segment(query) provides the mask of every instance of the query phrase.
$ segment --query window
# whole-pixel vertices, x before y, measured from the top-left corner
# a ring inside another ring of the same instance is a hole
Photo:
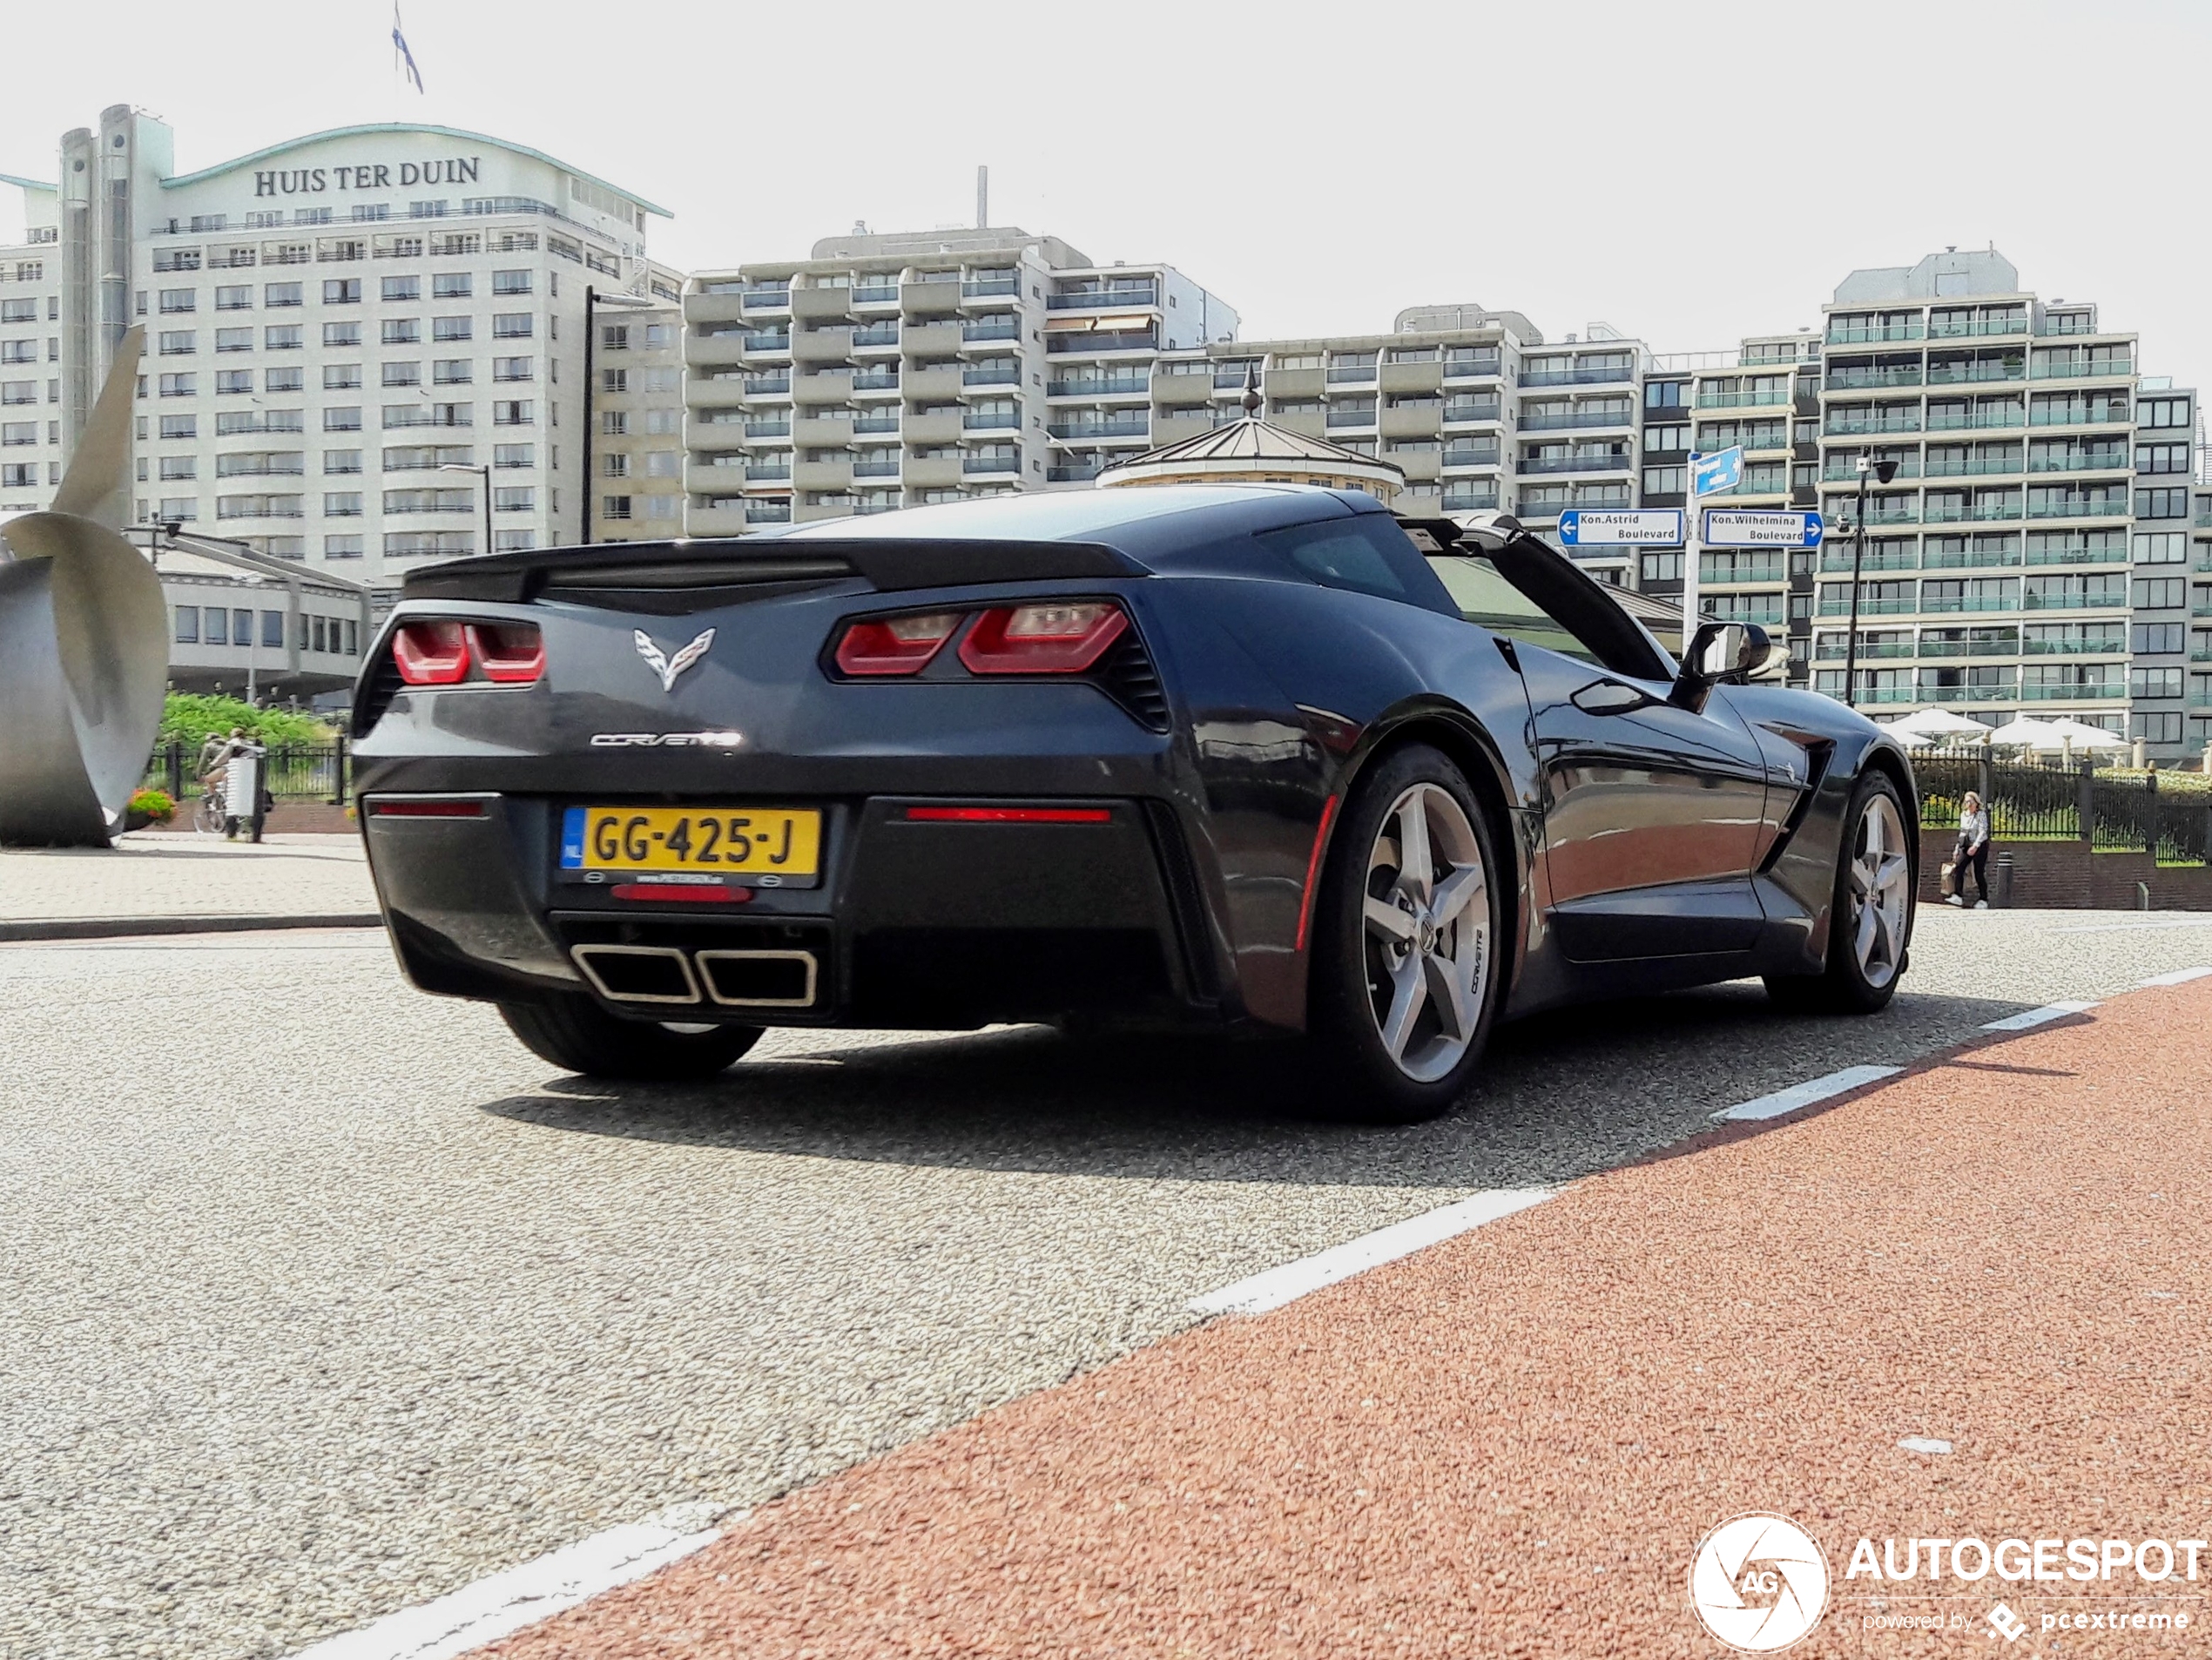
[[[603,498],[602,517],[606,520],[629,520],[631,516],[631,497],[626,495],[617,496],[607,496]]]
[[[2138,564],[2182,564],[2188,561],[2188,536],[2184,532],[2136,533],[2134,538],[2134,559]]]
[[[530,336],[533,331],[533,315],[529,313],[495,314],[493,332],[495,338],[523,338]]]
[[[415,386],[421,384],[421,365],[419,361],[388,361],[381,365],[381,383],[387,387]]]
[[[197,415],[165,415],[160,418],[160,436],[165,439],[194,439],[197,435]]]
[[[327,407],[323,412],[323,430],[329,432],[361,430],[362,411],[359,406],[348,407]]]
[[[2138,610],[2179,608],[2186,603],[2186,583],[2180,577],[2136,578],[2134,584],[2134,604]]]
[[[494,466],[500,469],[527,468],[534,465],[534,446],[530,444],[502,444],[495,446]]]
[[[363,556],[364,537],[359,533],[326,535],[324,538],[324,556],[327,559],[359,558]]]
[[[656,451],[646,455],[646,475],[651,477],[671,478],[680,476],[680,455],[675,451]]]
[[[358,321],[327,322],[322,326],[322,344],[327,348],[358,348],[361,343],[361,327]]]
[[[610,410],[603,412],[602,430],[605,435],[625,435],[629,431],[628,415],[625,411]]]
[[[603,476],[611,478],[620,478],[629,476],[631,458],[628,455],[617,453],[605,455],[603,459]],[[814,452],[809,452],[809,461],[815,458]]]
[[[2139,712],[2134,718],[2134,735],[2150,745],[2179,745],[2182,739],[2182,716],[2180,711]]]
[[[2179,698],[2182,693],[2182,669],[2177,666],[2168,667],[2132,668],[2129,674],[2129,695],[2134,698]]]
[[[467,341],[473,338],[473,320],[466,315],[434,318],[433,337],[436,341]]]
[[[324,454],[324,471],[326,475],[359,474],[362,469],[362,451],[357,449],[328,449]]]
[[[225,327],[215,330],[215,350],[217,354],[251,351],[253,344],[253,330],[250,327]]]
[[[473,276],[468,273],[451,273],[435,275],[433,280],[433,297],[436,299],[453,299],[471,297],[473,291]]]
[[[164,355],[191,354],[196,353],[196,331],[192,330],[162,331],[158,335],[158,353]],[[24,341],[17,343],[30,347],[35,342]]]
[[[506,426],[533,424],[534,419],[532,401],[497,401],[493,404],[495,425]]]
[[[420,319],[385,319],[381,325],[381,340],[384,345],[411,344],[419,342],[421,339]]]
[[[535,511],[535,486],[504,486],[494,489],[494,507],[496,511]]]
[[[502,381],[527,381],[533,378],[533,358],[527,356],[494,358],[494,380]]]
[[[299,325],[266,326],[264,332],[264,348],[269,350],[298,350],[303,348],[303,328]]]
[[[1683,554],[1677,552],[1646,553],[1641,556],[1642,580],[1646,583],[1666,581],[1676,582],[1682,580],[1683,570]]]
[[[199,608],[196,605],[179,605],[174,608],[174,640],[180,644],[198,644],[199,638]]]
[[[2186,429],[2191,424],[2191,409],[2189,399],[2147,399],[2138,402],[2137,424],[2143,428]]]
[[[1377,515],[1296,526],[1259,535],[1254,538],[1296,572],[1324,586],[1405,601],[1438,611],[1456,610],[1422,557],[1394,524]]]
[[[2189,445],[2185,442],[2138,444],[2135,450],[2135,470],[2141,474],[2188,474],[2191,469]]]
[[[414,301],[420,300],[421,286],[420,277],[415,275],[382,277],[381,283],[381,298],[386,301]]]
[[[192,396],[196,395],[196,377],[189,373],[160,375],[158,381],[158,395],[163,397]]]
[[[324,366],[322,383],[325,389],[339,389],[357,388],[362,385],[362,369],[361,364],[335,364]]]
[[[329,279],[324,281],[322,297],[325,304],[359,304],[362,296],[361,280],[358,278]]]
[[[158,517],[164,520],[189,521],[196,519],[198,504],[196,497],[179,497],[175,498],[162,498],[158,503]]]
[[[2135,492],[2135,517],[2142,519],[2186,518],[2189,512],[2188,491],[2186,488],[2140,489]]]
[[[216,390],[219,395],[249,395],[253,391],[253,373],[250,369],[225,369],[217,371]]]
[[[229,613],[226,607],[209,607],[205,609],[202,635],[204,642],[210,644],[227,644],[229,641]]]
[[[190,288],[164,289],[159,292],[159,310],[164,314],[188,313],[196,310],[196,291]],[[21,319],[10,319],[7,321],[32,321],[28,317]]]
[[[285,613],[278,611],[262,611],[261,616],[261,645],[272,647],[281,647],[284,644]]]
[[[0,383],[0,405],[18,405],[31,404],[37,402],[36,384],[35,381],[15,381]]]
[[[493,293],[496,295],[526,294],[532,292],[533,272],[525,269],[496,271],[493,272]]]
[[[1643,447],[1646,453],[1662,453],[1687,452],[1689,447],[1689,428],[1686,425],[1661,424],[1649,426],[1645,428]]]
[[[272,393],[287,393],[302,391],[304,388],[304,369],[298,365],[273,368],[264,371],[264,390]]]
[[[1683,495],[1686,489],[1686,468],[1680,466],[1646,467],[1642,473],[1642,488],[1647,496],[1663,494]]]
[[[197,478],[197,457],[191,455],[166,455],[159,459],[159,477],[163,482],[192,480]]]
[[[360,516],[362,512],[362,495],[359,492],[326,492],[323,510],[326,516]]]
[[[298,281],[266,283],[264,287],[264,306],[270,307],[299,307],[303,304],[303,285]]]
[[[434,367],[434,382],[442,385],[469,384],[473,379],[473,361],[467,359],[437,361]]]
[[[2134,624],[2131,633],[2131,650],[2140,654],[2179,653],[2184,650],[2185,625],[2177,622]]]

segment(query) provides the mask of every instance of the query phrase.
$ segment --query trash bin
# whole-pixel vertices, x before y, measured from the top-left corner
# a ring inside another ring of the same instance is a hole
[[[2013,856],[2008,851],[1997,854],[1991,887],[1990,903],[1992,909],[2012,908],[2014,870]]]

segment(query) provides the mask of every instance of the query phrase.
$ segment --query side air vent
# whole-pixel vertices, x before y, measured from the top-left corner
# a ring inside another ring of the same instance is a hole
[[[1156,732],[1166,732],[1171,724],[1168,703],[1155,666],[1138,637],[1133,632],[1125,633],[1092,672],[1094,680],[1143,725]]]
[[[389,647],[373,651],[362,678],[357,686],[350,723],[351,736],[356,739],[368,732],[404,686]]]

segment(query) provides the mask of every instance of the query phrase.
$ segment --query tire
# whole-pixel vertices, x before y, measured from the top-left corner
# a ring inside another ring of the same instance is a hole
[[[612,1080],[662,1082],[705,1079],[719,1073],[752,1048],[763,1033],[759,1027],[718,1025],[705,1030],[675,1030],[662,1023],[630,1021],[610,1014],[581,994],[551,994],[535,1001],[502,1002],[497,1007],[512,1032],[534,1055],[567,1071]]]
[[[1502,982],[1494,961],[1503,929],[1497,836],[1459,766],[1432,746],[1411,746],[1379,759],[1354,788],[1336,831],[1314,911],[1309,1024],[1333,1089],[1318,1108],[1327,1117],[1368,1124],[1408,1124],[1434,1118],[1455,1109],[1477,1069],[1498,1009]],[[1413,813],[1429,851],[1426,875],[1414,878],[1403,860]]]
[[[197,800],[193,813],[193,828],[197,833],[206,834],[219,834],[222,832],[224,820],[219,799],[204,793]]]
[[[1909,963],[1909,942],[1915,917],[1917,862],[1905,827],[1907,819],[1898,790],[1885,773],[1870,770],[1856,783],[1847,807],[1831,908],[1830,942],[1825,969],[1817,975],[1765,977],[1770,999],[1791,1012],[1851,1015],[1874,1014],[1889,1004]]]

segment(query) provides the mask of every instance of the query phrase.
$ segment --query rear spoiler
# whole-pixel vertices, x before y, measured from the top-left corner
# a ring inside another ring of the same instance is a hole
[[[403,577],[401,597],[525,603],[543,596],[608,600],[647,593],[698,596],[702,590],[813,585],[859,579],[884,592],[1006,582],[1143,577],[1150,572],[1127,555],[1103,544],[1054,541],[830,538],[734,537],[610,543],[482,555],[418,568]]]

